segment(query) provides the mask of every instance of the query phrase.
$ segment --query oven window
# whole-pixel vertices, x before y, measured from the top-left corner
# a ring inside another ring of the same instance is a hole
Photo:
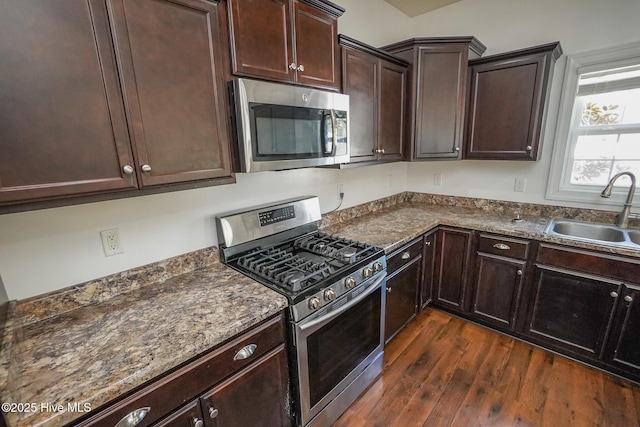
[[[312,408],[342,380],[380,344],[381,289],[372,294],[356,306],[337,317],[332,322],[315,332],[307,338],[309,373],[310,404]]]
[[[265,104],[250,103],[249,107],[251,118],[251,127],[254,159],[275,160],[317,158],[331,155],[332,149],[332,134],[331,115],[329,110]]]

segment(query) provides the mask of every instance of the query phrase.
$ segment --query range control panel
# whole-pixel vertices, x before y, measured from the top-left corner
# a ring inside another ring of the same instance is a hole
[[[295,218],[295,210],[293,205],[283,207],[267,211],[259,212],[258,215],[260,226],[264,226],[272,224],[283,221],[289,219]]]

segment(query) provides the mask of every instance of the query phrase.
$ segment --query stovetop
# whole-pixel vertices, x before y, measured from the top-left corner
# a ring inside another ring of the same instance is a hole
[[[263,248],[258,248],[241,255],[230,261],[230,265],[286,296],[294,303],[341,279],[358,270],[365,264],[383,255],[382,249],[359,242],[320,232],[314,232],[283,243]]]

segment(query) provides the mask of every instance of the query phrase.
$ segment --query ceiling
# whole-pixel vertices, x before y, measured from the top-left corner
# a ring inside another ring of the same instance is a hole
[[[459,0],[383,0],[398,9],[409,17],[414,17],[439,8],[458,2]]]

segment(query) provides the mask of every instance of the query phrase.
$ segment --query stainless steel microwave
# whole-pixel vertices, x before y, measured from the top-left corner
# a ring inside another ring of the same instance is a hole
[[[241,172],[251,172],[331,165],[349,162],[349,95],[296,86],[245,79],[235,79],[231,87],[235,113],[236,135]]]

